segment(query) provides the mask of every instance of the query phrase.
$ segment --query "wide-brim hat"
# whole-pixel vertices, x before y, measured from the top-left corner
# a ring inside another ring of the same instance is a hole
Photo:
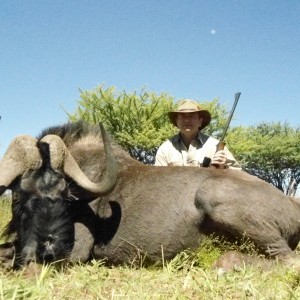
[[[211,115],[209,111],[202,109],[198,103],[196,101],[188,99],[185,99],[181,101],[180,100],[178,108],[176,111],[172,111],[168,113],[169,118],[172,124],[177,127],[177,122],[176,122],[178,114],[198,112],[199,115],[202,119],[202,123],[200,127],[199,128],[200,130],[205,128],[210,123],[211,119]]]

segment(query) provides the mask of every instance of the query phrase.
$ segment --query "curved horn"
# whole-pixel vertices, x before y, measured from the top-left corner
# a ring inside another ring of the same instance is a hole
[[[41,163],[40,155],[36,145],[37,140],[29,135],[23,135],[15,138],[10,144],[0,163],[0,194],[1,196],[17,176],[25,174],[30,171],[34,170],[40,167]]]
[[[51,165],[54,169],[63,170],[63,172],[75,181],[79,186],[88,191],[92,193],[97,195],[101,195],[106,193],[110,191],[115,185],[117,181],[117,176],[118,172],[117,163],[113,155],[112,149],[110,144],[106,133],[101,123],[100,125],[106,158],[106,164],[105,173],[103,179],[100,183],[95,183],[90,180],[83,172],[60,137],[56,135],[48,135],[44,137],[41,141],[49,144],[51,161]]]

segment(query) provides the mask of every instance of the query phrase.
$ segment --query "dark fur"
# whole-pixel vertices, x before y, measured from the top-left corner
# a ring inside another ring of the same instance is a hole
[[[295,199],[284,196],[281,192],[267,183],[241,171],[186,167],[164,167],[146,166],[134,160],[119,146],[113,143],[113,151],[119,163],[119,180],[113,191],[103,197],[95,199],[61,174],[51,174],[51,165],[29,176],[30,186],[39,186],[38,190],[45,190],[38,199],[35,199],[36,190],[26,193],[22,190],[23,182],[17,183],[14,187],[14,214],[9,226],[10,232],[17,231],[17,243],[22,244],[18,250],[27,261],[36,255],[39,260],[53,260],[63,257],[73,261],[86,261],[92,257],[99,259],[106,259],[109,264],[130,263],[146,258],[154,262],[171,258],[184,249],[198,247],[203,236],[213,233],[227,238],[231,240],[248,238],[265,254],[282,259],[296,256],[292,253],[299,241],[300,227],[300,214],[299,205]],[[103,173],[104,161],[103,146],[98,128],[79,122],[59,127],[54,127],[43,131],[39,138],[49,134],[57,134],[62,137],[74,157],[88,177],[95,182],[99,181]],[[57,235],[57,250],[52,246],[52,253],[45,257],[45,250],[24,255],[24,245],[33,241],[40,245],[52,235],[52,229]],[[65,183],[65,189],[58,190],[56,181]],[[22,220],[29,217],[30,226],[25,226]],[[75,240],[72,234],[75,227]],[[43,183],[40,188],[39,183],[41,179]],[[55,193],[56,199],[51,198]]]
[[[73,247],[74,241],[74,230],[73,217],[71,211],[69,192],[66,181],[62,174],[55,172],[51,167],[49,155],[49,144],[37,143],[43,159],[43,163],[41,168],[20,181],[16,183],[13,188],[13,192],[12,213],[13,217],[6,228],[4,235],[9,236],[16,233],[17,239],[15,244],[17,253],[16,265],[27,263],[34,258],[39,262],[56,260],[60,258],[64,258],[69,254]]]

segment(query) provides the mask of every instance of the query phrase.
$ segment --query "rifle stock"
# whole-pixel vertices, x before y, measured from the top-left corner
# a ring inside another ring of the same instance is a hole
[[[217,143],[216,152],[217,152],[221,150],[224,150],[226,143],[223,141],[219,141],[218,145]]]

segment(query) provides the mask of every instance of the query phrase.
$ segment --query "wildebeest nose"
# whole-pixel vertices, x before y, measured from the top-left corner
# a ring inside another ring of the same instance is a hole
[[[50,241],[46,241],[44,245],[45,249],[44,248],[43,260],[46,262],[50,262],[54,261],[55,257],[53,246],[53,245]]]
[[[45,253],[43,258],[44,262],[53,262],[55,260],[55,256],[53,252],[52,253],[48,252],[46,253]]]

